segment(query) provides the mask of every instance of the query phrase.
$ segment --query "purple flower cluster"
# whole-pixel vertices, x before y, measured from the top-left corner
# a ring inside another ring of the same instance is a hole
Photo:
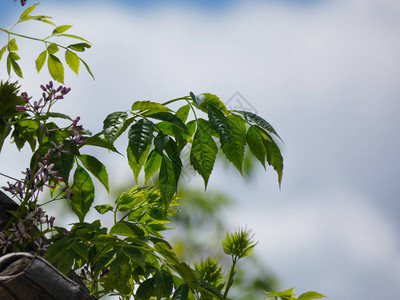
[[[43,186],[49,186],[54,189],[57,185],[55,184],[63,181],[62,177],[58,176],[58,172],[53,170],[54,164],[49,162],[50,154],[54,149],[50,149],[48,153],[42,157],[38,155],[35,158],[39,160],[37,169],[34,175],[31,169],[27,168],[25,172],[21,172],[26,176],[23,180],[19,180],[14,183],[8,182],[8,187],[2,187],[5,191],[10,192],[13,196],[18,198],[22,202],[26,194],[27,194],[34,199],[37,200],[38,196],[38,193],[43,191]]]
[[[9,249],[22,251],[26,251],[27,246],[33,247],[34,251],[39,252],[46,251],[49,246],[45,234],[53,229],[55,217],[46,215],[40,207],[35,206],[33,210],[27,214],[24,218],[20,218],[17,223],[13,223],[11,227],[8,230],[9,234],[7,235],[4,231],[0,232],[0,249],[4,255]]]
[[[27,0],[20,0],[21,6],[24,6],[26,4]],[[16,2],[18,0],[15,0],[12,2]]]
[[[77,144],[81,144],[85,143],[82,136],[83,129],[82,125],[77,125],[80,119],[79,115],[73,122],[72,125],[72,138]]]
[[[16,106],[16,111],[30,111],[37,115],[39,115],[49,110],[52,105],[57,101],[63,99],[65,95],[69,93],[71,89],[60,85],[56,90],[52,81],[51,80],[48,84],[40,86],[43,91],[42,98],[38,101],[34,101],[31,103],[31,99],[26,92],[21,93],[21,97],[25,103],[25,106]]]

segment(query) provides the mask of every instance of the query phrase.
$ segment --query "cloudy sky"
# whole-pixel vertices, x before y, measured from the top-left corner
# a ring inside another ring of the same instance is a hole
[[[296,291],[317,290],[334,300],[351,299],[391,299],[400,292],[400,201],[399,121],[400,69],[400,2],[396,0],[343,0],[195,1],[49,1],[42,1],[37,13],[52,15],[57,24],[74,24],[71,33],[81,34],[95,45],[85,57],[96,77],[94,82],[82,69],[78,80],[70,71],[65,82],[73,89],[67,101],[58,107],[73,116],[80,115],[86,128],[96,131],[101,129],[103,119],[110,111],[125,110],[136,100],[164,101],[193,92],[209,92],[217,95],[226,103],[236,94],[228,106],[243,105],[269,120],[285,142],[283,146],[285,165],[282,189],[278,188],[275,174],[270,169],[266,174],[260,166],[250,182],[233,173],[229,174],[220,166],[211,176],[209,188],[229,192],[237,205],[227,213],[229,229],[244,225],[252,228],[259,242],[257,252],[281,280],[283,289],[296,286]],[[31,43],[20,43],[25,78],[23,87],[34,95],[40,95],[38,85],[49,80],[47,73],[36,74],[31,63],[41,50]],[[7,154],[8,145],[0,158],[0,170],[17,177],[24,166],[24,154]],[[0,27],[8,27],[22,10],[15,2],[3,0],[0,6]],[[110,171],[117,180],[125,182],[126,172],[119,157],[107,156]],[[2,60],[0,67],[0,77],[6,79],[5,64]],[[6,37],[0,34],[0,44],[4,45]],[[201,184],[197,177],[190,184]],[[41,32],[43,26],[30,28]],[[5,184],[6,179],[0,178],[1,185]]]

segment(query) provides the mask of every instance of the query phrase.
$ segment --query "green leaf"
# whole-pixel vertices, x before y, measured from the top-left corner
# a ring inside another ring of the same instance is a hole
[[[241,114],[245,119],[245,120],[253,123],[257,125],[262,128],[268,132],[273,134],[279,138],[281,140],[282,140],[273,127],[265,120],[261,117],[251,112],[245,111],[235,110],[235,112],[237,112]]]
[[[72,209],[78,217],[80,222],[83,222],[84,218],[89,210],[93,202],[94,198],[94,186],[92,181],[89,175],[83,168],[78,165],[75,171],[74,176],[74,181],[72,187],[71,185],[71,190],[73,194],[70,196],[71,204]]]
[[[102,138],[98,136],[93,136],[86,140],[86,141],[84,145],[87,146],[92,145],[90,146],[95,146],[104,148],[114,152],[119,153],[117,149],[114,147],[112,143],[111,143],[106,139]]]
[[[108,277],[112,277],[114,287],[120,295],[125,296],[129,295],[132,291],[129,284],[129,280],[131,275],[131,271],[129,263],[129,258],[122,252],[117,252],[115,259],[111,262],[110,267],[110,272]]]
[[[72,27],[72,25],[60,25],[62,26],[58,26],[53,30],[52,35],[55,35],[60,34],[66,31]]]
[[[245,121],[241,117],[234,115],[228,115],[227,118],[230,130],[230,136],[228,142],[221,145],[223,151],[227,159],[232,162],[232,163],[239,171],[243,176],[242,169],[244,154],[244,148],[246,141],[246,132]]]
[[[168,297],[172,293],[173,285],[173,278],[171,274],[167,271],[162,269],[159,269],[155,274],[154,276],[155,280],[155,293],[156,297],[160,298],[163,297]]]
[[[9,54],[7,58],[7,71],[9,75],[10,73],[10,68],[12,65],[12,68],[18,77],[24,78],[23,77],[21,69],[16,61],[20,59],[20,57],[14,52],[9,52]]]
[[[47,116],[54,118],[59,118],[68,120],[73,121],[72,118],[67,115],[63,114],[64,113],[53,112],[49,112],[48,111]]]
[[[87,71],[94,80],[95,78],[89,67],[85,61],[80,58],[80,60],[84,65]]]
[[[26,20],[27,16],[35,9],[38,4],[34,4],[30,6],[23,11],[19,18],[20,21],[22,21]]]
[[[46,60],[47,56],[47,51],[45,50],[42,52],[41,52],[35,61],[35,64],[37,72],[39,73],[43,66]]]
[[[212,137],[212,130],[210,124],[206,120],[199,118],[197,121],[197,128],[192,144],[190,155],[190,162],[193,167],[202,177],[204,181],[205,187],[207,187],[208,180],[213,168],[215,162],[218,149],[217,145]]]
[[[89,247],[82,243],[79,243],[74,241],[74,243],[72,243],[72,247],[71,247],[73,251],[77,254],[83,259],[85,263],[89,261]]]
[[[97,277],[104,267],[111,261],[118,250],[117,249],[113,249],[109,251],[100,255],[96,261],[94,270],[93,274],[96,279]],[[107,245],[109,245],[108,243]]]
[[[113,211],[114,207],[108,204],[104,204],[106,205],[98,205],[94,207],[98,213],[103,214],[104,214],[109,211]]]
[[[269,165],[273,167],[276,172],[278,176],[278,181],[280,187],[281,184],[283,168],[283,158],[282,156],[279,148],[273,140],[269,139],[268,140],[264,140],[264,144],[267,152],[267,161]]]
[[[0,50],[0,61],[2,57],[6,50],[7,46],[6,44],[5,46],[3,46]]]
[[[175,175],[173,163],[171,162],[165,154],[162,155],[162,160],[159,175],[159,183],[161,195],[161,198],[164,204],[166,209],[167,209],[176,191],[176,186],[177,184],[175,179]]]
[[[170,109],[161,104],[156,102],[146,101],[137,101],[133,103],[131,107],[131,110],[140,110],[138,111],[151,110],[152,112],[157,111],[170,111]]]
[[[64,182],[68,182],[70,172],[73,166],[74,160],[74,155],[78,154],[80,153],[76,153],[76,146],[74,143],[70,142],[71,143],[65,142],[63,148],[61,149],[67,151],[59,153],[59,155],[55,155],[51,156],[50,162],[55,164],[54,165],[53,169],[57,171],[59,176],[63,178]]]
[[[109,233],[112,234],[120,235],[125,236],[132,237],[134,238],[142,235],[144,233],[136,225],[126,221],[120,221],[116,223],[115,223],[113,227],[111,228]]]
[[[80,64],[79,58],[76,54],[68,50],[66,50],[65,53],[65,60],[68,65],[72,71],[78,75],[79,67],[79,62]]]
[[[284,291],[272,292],[267,293],[267,296],[270,297],[278,296],[279,297],[291,297],[293,295],[293,291],[294,287],[293,287],[289,289]]]
[[[54,43],[51,43],[47,48],[47,52],[50,54],[54,54],[58,52],[59,50],[58,46]]]
[[[156,150],[152,150],[148,156],[144,167],[145,177],[145,185],[149,179],[159,170],[161,166],[162,158],[161,154],[157,151]]]
[[[57,57],[52,54],[49,53],[49,56],[47,61],[48,65],[48,69],[50,74],[53,79],[61,83],[64,83],[64,68],[61,62]]]
[[[186,122],[190,109],[190,107],[187,103],[186,105],[182,106],[177,110],[175,114],[178,118],[182,120],[182,122]],[[187,127],[187,124],[186,125]]]
[[[66,274],[72,269],[72,267],[74,260],[74,252],[70,250],[70,248],[71,246],[66,247],[68,248],[63,249],[62,254],[59,259],[57,267],[61,273]]]
[[[230,132],[229,125],[228,121],[222,112],[218,110],[211,106],[209,106],[208,109],[208,117],[211,124],[213,128],[218,134],[220,139],[221,145],[222,146],[226,145],[224,144],[229,144],[230,140]]]
[[[160,131],[156,137],[155,136],[154,143],[155,149],[160,153],[162,153],[164,150],[169,140],[169,136],[164,134]]]
[[[265,165],[266,151],[263,140],[263,138],[257,130],[252,124],[248,129],[246,135],[246,140],[249,147],[254,156],[258,159],[265,169]]]
[[[135,182],[138,182],[138,176],[146,160],[147,156],[147,155],[150,150],[151,145],[149,144],[148,146],[142,154],[140,159],[139,162],[138,162],[133,154],[131,149],[128,144],[127,151],[127,153],[128,163],[133,172],[135,180]]]
[[[203,281],[197,281],[195,282],[202,294],[204,293],[206,297],[206,298],[203,299],[212,299],[215,297],[218,299],[223,299],[221,294],[219,290],[207,282]]]
[[[8,42],[7,47],[8,51],[12,52],[13,51],[17,51],[18,49],[18,47],[16,43],[16,39],[14,38],[12,39]]]
[[[32,151],[36,151],[35,150],[37,135],[37,129],[39,128],[39,124],[37,121],[26,119],[24,119],[14,124],[14,130],[12,134],[15,143],[19,150],[21,150],[25,143],[26,141],[30,144]]]
[[[316,299],[325,298],[327,297],[319,293],[313,291],[309,291],[309,292],[304,293],[299,296],[298,299],[299,300],[307,300]]]
[[[71,240],[66,237],[57,240],[53,243],[52,243],[48,249],[45,254],[45,258],[51,263],[53,263],[59,259],[63,254],[63,251],[69,247],[70,245],[70,241]]]
[[[153,277],[151,278],[146,280],[142,282],[138,288],[136,293],[136,297],[141,300],[147,300],[154,295],[155,289],[155,278]]]
[[[66,37],[80,40],[85,42],[89,44],[90,44],[90,42],[83,38],[75,35],[69,34],[58,34],[58,36]],[[91,47],[86,47],[89,48]]]
[[[105,138],[111,143],[112,143],[123,133],[124,125],[125,122],[128,116],[127,112],[123,112],[120,111],[109,114],[103,122],[103,133]]]
[[[88,155],[80,155],[78,157],[83,164],[86,169],[92,173],[103,185],[106,189],[108,193],[109,192],[109,188],[108,175],[106,168],[98,159],[92,156]]]
[[[188,131],[185,125],[180,118],[170,113],[166,112],[157,112],[159,113],[154,113],[146,114],[147,117],[153,118],[171,123],[173,125],[186,132],[188,132]]]
[[[72,44],[67,47],[67,48],[71,48],[69,49],[79,52],[83,52],[87,49],[91,48],[91,45],[87,43],[79,43],[75,44]]]
[[[143,270],[145,270],[145,262],[144,257],[141,251],[138,249],[134,247],[125,247],[120,250],[126,255],[126,256],[130,258],[130,260],[134,262],[141,267],[142,267]]]
[[[142,155],[150,144],[153,137],[154,124],[152,122],[145,119],[141,119],[131,126],[128,133],[129,147],[137,162],[139,162]]]
[[[188,298],[189,291],[189,287],[187,283],[183,283],[176,289],[173,295],[172,300],[187,300]]]
[[[182,163],[180,155],[180,152],[175,141],[171,138],[169,138],[166,146],[165,149],[166,152],[173,165],[174,172],[175,176],[176,188],[177,190],[177,187],[181,172],[182,168]]]
[[[215,95],[208,93],[201,94],[205,96],[204,102],[200,104],[200,108],[204,108],[203,111],[207,112],[207,107],[210,105],[222,112],[222,113],[226,115],[229,113],[227,109],[221,100]]]
[[[55,26],[57,26],[54,23],[47,19],[51,19],[51,17],[49,16],[39,15],[37,16],[29,16],[30,21],[31,20],[35,20],[39,21],[43,23],[49,24]]]

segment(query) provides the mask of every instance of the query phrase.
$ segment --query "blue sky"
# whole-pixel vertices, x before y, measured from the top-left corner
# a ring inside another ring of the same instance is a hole
[[[207,0],[193,6],[186,1],[155,1],[144,9],[124,1],[42,1],[37,13],[53,15],[57,24],[74,24],[73,33],[81,34],[93,42],[93,47],[85,57],[97,77],[94,83],[84,71],[76,78],[73,74],[67,73],[67,83],[73,88],[67,103],[59,105],[73,116],[79,114],[87,128],[100,128],[99,119],[103,119],[110,111],[125,109],[135,100],[168,100],[192,91],[215,93],[225,102],[238,91],[263,116],[272,123],[284,140],[285,168],[281,192],[277,187],[275,173],[260,168],[252,181],[246,182],[240,176],[228,175],[221,166],[212,173],[209,189],[228,191],[238,205],[227,213],[229,228],[245,225],[253,229],[259,242],[257,252],[281,279],[284,287],[296,286],[299,291],[315,289],[335,299],[384,299],[397,296],[400,277],[399,202],[400,188],[398,181],[400,170],[398,130],[400,60],[400,2],[393,0],[339,0],[330,1],[223,1],[223,5],[216,7]],[[37,75],[29,63],[39,51],[28,43],[23,54],[26,59],[25,88],[35,94],[37,86],[48,79],[45,73]],[[12,157],[0,156],[0,166],[18,177],[16,165],[23,167],[23,159],[16,160]],[[0,27],[11,12],[23,10],[10,0],[0,4]],[[111,173],[119,180],[124,181],[130,171],[113,170],[112,165],[121,165],[120,157],[106,156]],[[4,62],[0,62],[0,75],[5,79]],[[192,178],[190,184],[201,185],[200,178]]]

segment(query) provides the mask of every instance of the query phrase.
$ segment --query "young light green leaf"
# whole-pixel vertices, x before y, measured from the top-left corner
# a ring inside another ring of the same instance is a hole
[[[71,48],[69,49],[79,52],[84,52],[88,47],[88,49],[91,48],[91,45],[87,43],[75,43],[77,44],[72,44],[67,47],[67,48]]]
[[[140,159],[145,150],[150,144],[153,137],[154,124],[152,122],[145,119],[141,119],[131,126],[128,133],[129,147],[137,162],[141,160]]]
[[[94,207],[98,213],[103,214],[104,214],[109,211],[113,211],[114,207],[108,204],[104,204],[106,205],[100,205],[94,206]]]
[[[187,283],[183,283],[176,289],[173,295],[172,300],[187,300],[188,298],[189,291],[189,287]]]
[[[58,26],[53,30],[52,35],[55,35],[60,34],[66,31],[72,27],[72,25],[60,25],[62,26]]]
[[[18,76],[21,78],[23,78],[22,70],[16,61],[20,59],[18,55],[14,52],[10,52],[7,59],[7,70],[10,75],[10,68],[9,66],[11,65],[13,70],[16,74]]]
[[[61,62],[57,57],[50,53],[47,61],[48,65],[48,69],[50,74],[53,79],[61,83],[64,83],[64,68]]]
[[[182,106],[177,110],[175,114],[178,118],[182,120],[182,122],[186,122],[189,113],[190,107],[187,103],[187,105]]]
[[[259,132],[257,131],[253,125],[251,125],[248,129],[246,135],[246,140],[249,147],[254,156],[258,159],[265,169],[265,165],[266,151],[263,141],[263,139]]]
[[[119,235],[131,237],[137,237],[137,235],[130,227],[126,222],[121,222],[123,221],[119,222],[118,222],[111,228],[109,233]]]
[[[163,154],[162,157],[162,161],[159,174],[159,185],[161,194],[161,198],[165,206],[165,209],[167,209],[176,191],[176,186],[177,184],[175,179],[175,175],[173,163],[171,162],[165,154]]]
[[[299,296],[298,299],[299,300],[309,300],[314,299],[327,298],[327,297],[319,293],[313,291],[309,291],[309,292],[304,293]]]
[[[43,66],[46,60],[47,56],[47,50],[43,50],[45,51],[41,52],[35,61],[35,64],[37,72],[39,73]]]
[[[208,180],[213,168],[217,153],[218,149],[217,145],[212,137],[212,132],[211,125],[206,120],[199,118],[197,121],[197,128],[192,144],[190,155],[190,163],[194,168],[202,177],[204,181],[205,187],[207,187]]]
[[[293,287],[289,289],[284,291],[272,292],[268,292],[267,295],[269,297],[276,297],[274,296],[283,297],[291,297],[293,295],[293,291],[294,287]]]
[[[127,153],[128,163],[133,172],[134,178],[135,178],[135,182],[138,182],[138,176],[145,162],[149,151],[151,146],[151,144],[150,143],[146,149],[145,149],[140,158],[139,163],[136,159],[131,149],[128,144],[127,151]]]
[[[59,51],[59,47],[54,43],[51,43],[47,48],[48,53],[50,54],[54,54],[58,52]]]
[[[94,198],[94,186],[92,181],[89,175],[83,168],[78,165],[75,171],[74,176],[74,181],[71,187],[72,195],[70,196],[71,204],[72,209],[78,217],[80,222],[83,222],[84,218],[88,212],[93,202]]]
[[[208,93],[201,94],[205,96],[204,102],[200,104],[200,108],[204,108],[203,111],[207,112],[207,106],[209,106],[210,105],[219,110],[225,115],[226,115],[229,113],[227,109],[221,100],[215,95]]]
[[[161,166],[162,158],[161,154],[157,151],[156,150],[152,150],[147,158],[144,168],[145,176],[145,185],[151,177],[159,170]]]
[[[16,39],[14,38],[12,39],[8,42],[7,47],[8,51],[17,51],[18,49],[18,47],[16,43]]]
[[[109,114],[103,122],[103,133],[105,138],[111,143],[115,141],[118,136],[123,133],[124,124],[128,116],[127,112],[119,111]]]
[[[7,48],[7,45],[3,46],[0,50],[0,61]]]
[[[106,189],[108,193],[109,191],[109,187],[108,174],[105,166],[96,158],[92,156],[88,155],[82,155],[78,156],[79,159],[83,164],[86,169],[91,172],[91,174],[95,176],[103,185]]]
[[[80,60],[84,65],[87,71],[94,80],[95,78],[89,67],[85,61],[80,58],[79,58]]]
[[[28,15],[35,9],[38,4],[39,3],[35,4],[34,4],[25,9],[22,13],[19,18],[19,21],[22,21],[27,20]]]
[[[152,112],[156,111],[170,111],[170,109],[161,104],[156,102],[146,101],[137,101],[133,103],[131,107],[131,110],[137,110],[142,111],[147,110],[151,110]]]
[[[74,53],[72,51],[66,50],[65,53],[65,60],[68,65],[72,71],[78,75],[80,61],[78,56]]]
[[[81,37],[74,35],[70,34],[66,34],[62,33],[64,34],[58,34],[58,36],[66,37],[80,40],[85,42],[89,44],[91,43],[87,40]]]

